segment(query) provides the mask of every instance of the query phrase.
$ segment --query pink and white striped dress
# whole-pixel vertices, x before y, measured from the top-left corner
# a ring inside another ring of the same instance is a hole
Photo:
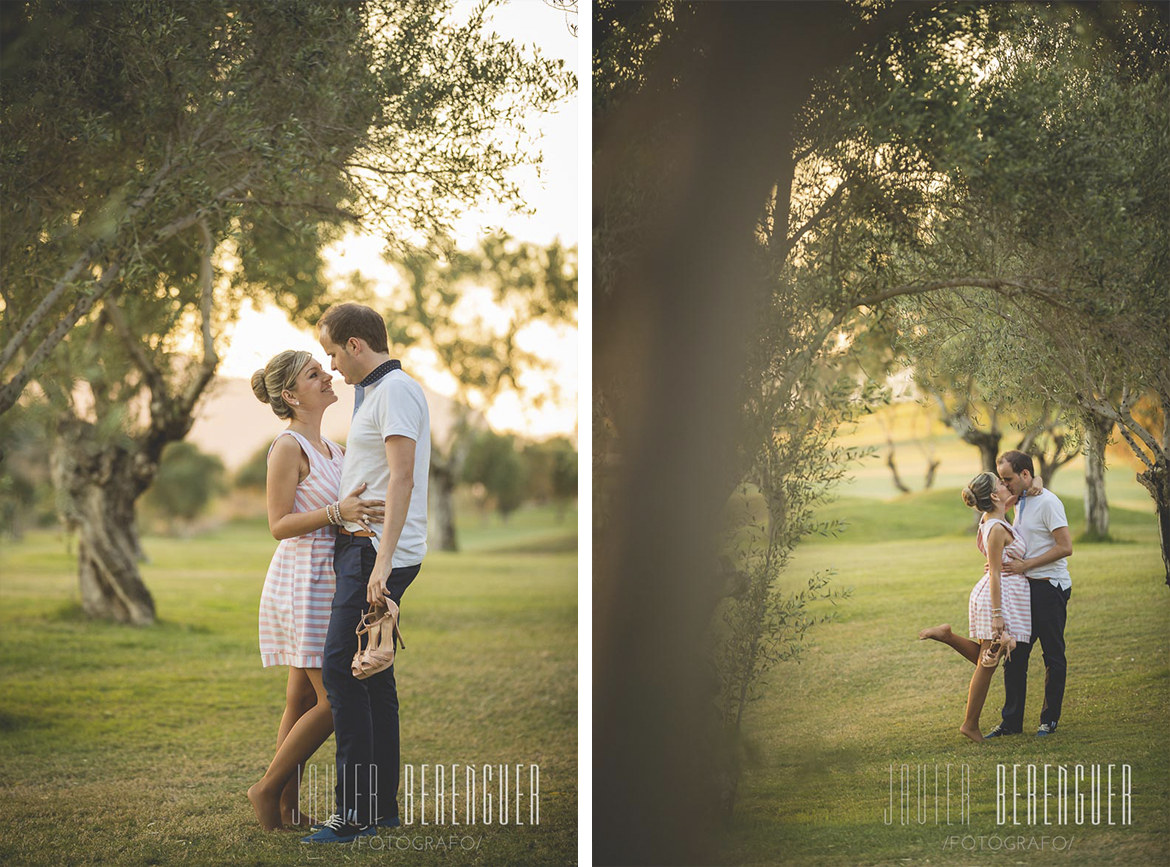
[[[996,524],[1004,526],[1009,532],[1012,540],[1003,548],[1000,582],[1001,602],[1006,629],[1018,643],[1030,643],[1032,626],[1030,591],[1027,578],[1012,572],[1008,565],[1008,558],[1012,556],[1023,559],[1025,555],[1026,543],[1021,529],[999,519],[992,519],[980,524],[977,539],[977,547],[983,555],[987,556],[987,536]],[[971,591],[969,602],[969,634],[972,639],[992,639],[992,602],[990,592],[990,575],[985,567],[984,575]]]
[[[301,668],[322,668],[324,646],[336,581],[333,560],[336,534],[333,526],[327,526],[310,533],[280,541],[270,565],[261,594],[259,613],[259,646],[264,667],[283,665]],[[338,500],[343,454],[338,445],[326,438],[332,456],[328,460],[301,435],[293,431],[285,431],[277,436],[291,435],[297,440],[310,462],[309,474],[296,488],[293,512],[313,511]]]

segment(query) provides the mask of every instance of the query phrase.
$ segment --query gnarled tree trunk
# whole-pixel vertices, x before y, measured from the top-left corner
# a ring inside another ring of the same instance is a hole
[[[1170,587],[1170,465],[1162,458],[1151,468],[1137,475],[1137,480],[1149,491],[1155,502],[1159,531],[1161,551],[1166,571],[1166,583]]]
[[[979,449],[982,470],[996,473],[998,455],[1002,434],[998,427],[996,410],[992,410],[988,429],[984,430],[978,427],[969,409],[969,403],[966,399],[958,408],[950,408],[941,393],[932,390],[933,395],[941,410],[941,421],[959,435],[961,439]]]
[[[144,456],[121,444],[98,444],[91,424],[69,419],[60,424],[52,455],[52,471],[62,519],[68,527],[79,534],[79,578],[83,610],[88,616],[136,625],[148,625],[154,621],[155,609],[152,597],[137,569],[142,556],[133,506],[157,468],[144,465]]]
[[[1109,509],[1106,496],[1105,479],[1105,451],[1109,436],[1114,426],[1112,419],[1096,415],[1086,420],[1085,429],[1086,436],[1085,451],[1085,477],[1086,487],[1084,500],[1086,527],[1086,535],[1091,538],[1104,538],[1108,536],[1109,528]],[[1045,477],[1045,485],[1050,487],[1050,480]]]
[[[997,430],[981,431],[973,429],[962,434],[962,438],[979,449],[982,469],[997,474],[997,461],[1002,434]]]

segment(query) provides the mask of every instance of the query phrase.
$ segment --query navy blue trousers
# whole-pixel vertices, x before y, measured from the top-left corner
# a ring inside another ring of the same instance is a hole
[[[355,631],[360,620],[369,607],[365,596],[377,553],[369,538],[338,534],[333,558],[337,581],[325,646],[322,677],[332,711],[336,744],[337,785],[336,789],[337,813],[357,824],[372,824],[398,817],[397,793],[400,773],[399,706],[393,667],[361,681],[351,674],[351,662],[359,644]],[[392,569],[386,584],[391,598],[400,605],[403,594],[419,572],[422,564]]]
[[[1060,719],[1067,674],[1067,667],[1064,634],[1067,617],[1067,604],[1071,594],[1071,588],[1063,590],[1057,588],[1047,580],[1029,580],[1033,634],[1030,644],[1021,644],[1013,651],[1011,659],[1004,661],[1005,704],[1002,710],[1003,725],[1009,731],[1022,732],[1027,691],[1027,676],[1031,649],[1038,640],[1042,649],[1045,666],[1044,702],[1040,716],[1041,723],[1056,722]]]

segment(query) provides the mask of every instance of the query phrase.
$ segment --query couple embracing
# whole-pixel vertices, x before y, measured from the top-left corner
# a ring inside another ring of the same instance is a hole
[[[270,531],[280,542],[269,569],[261,596],[259,619],[262,665],[289,667],[285,709],[278,730],[277,751],[264,777],[248,790],[249,799],[264,830],[315,824],[298,810],[298,785],[305,763],[333,731],[336,735],[336,811],[303,842],[343,842],[376,834],[378,827],[398,827],[399,705],[393,666],[359,678],[351,667],[367,608],[385,619],[391,661],[402,596],[420,570],[426,550],[427,487],[430,452],[429,412],[422,388],[390,357],[385,323],[378,311],[357,304],[330,307],[318,324],[318,338],[333,370],[355,387],[355,406],[345,450],[320,434],[324,411],[337,401],[330,374],[307,352],[283,351],[252,376],[253,393],[289,424],[268,450],[267,506]]]
[[[1060,718],[1067,673],[1064,634],[1071,583],[1067,561],[1073,550],[1063,503],[1034,476],[1034,463],[1029,455],[1013,449],[998,457],[996,473],[982,472],[963,490],[964,503],[982,513],[978,529],[977,546],[986,559],[985,573],[972,590],[969,599],[969,639],[953,634],[949,623],[921,631],[919,639],[933,639],[950,646],[976,667],[969,689],[965,720],[959,731],[975,742],[1023,732],[1028,666],[1032,644],[1039,641],[1045,665],[1044,699],[1037,736],[1052,736]],[[994,672],[1002,658],[1004,662],[1005,699],[1001,722],[985,736],[980,732],[979,719]],[[1013,523],[1006,522],[1007,510],[1014,508]]]

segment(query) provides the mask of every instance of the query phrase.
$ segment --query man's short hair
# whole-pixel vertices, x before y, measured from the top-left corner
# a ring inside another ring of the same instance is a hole
[[[1019,450],[1009,450],[1001,455],[997,461],[997,465],[1005,463],[1009,464],[1017,475],[1026,470],[1035,477],[1035,471],[1033,461],[1031,456]]]
[[[388,336],[384,320],[378,312],[369,307],[353,303],[342,303],[329,308],[318,322],[318,329],[327,328],[330,341],[342,347],[351,337],[363,340],[374,352],[388,353]]]

